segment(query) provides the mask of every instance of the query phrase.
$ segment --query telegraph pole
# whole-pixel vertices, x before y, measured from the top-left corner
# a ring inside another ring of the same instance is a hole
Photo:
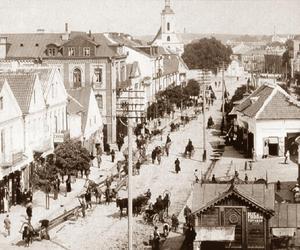
[[[131,112],[129,112],[128,119],[128,250],[132,250],[132,224],[132,216],[133,218],[132,211],[132,141],[133,137],[132,128],[132,119],[130,115]],[[133,109],[132,103],[130,97],[131,99],[131,93],[130,90],[128,94],[129,100],[129,109]]]
[[[133,119],[142,117],[140,116],[135,116],[135,113],[144,113],[144,112],[143,108],[135,109],[136,106],[143,107],[143,104],[139,102],[140,103],[133,103],[133,100],[140,100],[145,98],[139,96],[135,96],[135,97],[130,94],[133,92],[139,93],[141,92],[143,93],[145,91],[129,90],[125,90],[122,92],[128,93],[126,97],[123,98],[127,101],[123,102],[124,105],[122,110],[122,103],[119,104],[121,104],[121,108],[119,108],[119,112],[120,110],[124,116],[124,111],[127,116],[128,123],[123,125],[127,126],[128,132],[128,183],[127,187],[128,195],[128,249],[131,250],[133,249],[133,240],[132,235],[133,231],[133,227],[132,200],[132,183],[133,149]],[[124,97],[119,97],[119,101],[120,100]]]
[[[224,106],[225,102],[224,97],[225,86],[224,73],[224,67],[225,69],[224,65],[224,61],[222,64],[222,119],[224,119]]]
[[[203,89],[202,93],[203,99],[202,97],[203,101],[203,122],[202,126],[203,130],[203,162],[206,162],[206,124],[205,111],[206,107],[205,106],[206,102],[205,93],[205,86],[206,88],[205,82],[205,78],[204,76],[205,72],[203,69],[202,74],[202,85]]]

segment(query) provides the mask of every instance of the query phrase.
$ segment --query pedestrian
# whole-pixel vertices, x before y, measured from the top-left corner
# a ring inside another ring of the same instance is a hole
[[[196,168],[194,171],[195,182],[198,183],[199,183],[198,171]]]
[[[276,184],[277,190],[278,191],[282,190],[281,189],[281,183],[279,179]]]
[[[193,243],[195,239],[196,235],[196,233],[192,225],[189,225],[189,226],[185,233],[185,237],[184,244],[185,248],[183,249],[192,250],[193,248]]]
[[[67,192],[71,192],[71,178],[69,174],[68,177],[66,181],[66,190]]]
[[[215,80],[215,89],[217,86],[217,82]]]
[[[177,175],[178,173],[181,169],[180,166],[180,162],[178,158],[175,160],[175,171]]]
[[[97,145],[96,155],[98,168],[100,168],[100,167],[102,160],[101,158],[102,154],[102,149],[100,145]]]
[[[79,200],[81,207],[82,217],[85,218],[86,212],[86,205],[84,200],[80,201],[82,200]]]
[[[289,160],[290,154],[289,150],[288,149],[285,154],[285,157],[284,164],[288,164],[287,160],[288,161]]]
[[[190,215],[191,215],[191,210],[188,206],[187,204],[184,209],[184,215],[186,223],[187,224],[188,224]]]
[[[140,160],[138,160],[135,167],[136,167],[136,172],[138,176],[140,173],[140,169],[141,165]]]
[[[29,247],[30,237],[30,232],[28,226],[24,226],[24,228],[22,234],[22,239],[25,243],[25,247]]]
[[[7,236],[10,236],[11,222],[9,216],[10,215],[6,215],[6,218],[4,220],[4,226],[6,232],[7,230]]]
[[[212,183],[217,183],[215,176],[215,174],[213,174],[212,179]]]
[[[158,146],[156,150],[156,155],[158,162],[159,166],[161,162],[162,151],[160,146]]]
[[[113,163],[115,159],[115,152],[113,148],[111,151],[111,159]]]
[[[28,223],[30,224],[31,223],[32,213],[32,203],[28,203],[27,205],[26,212],[28,219]]]
[[[57,175],[56,179],[58,192],[60,191],[60,179],[58,175]]]
[[[89,189],[88,189],[85,194],[86,208],[90,208],[88,207],[92,208],[91,199],[91,193]]]
[[[155,250],[159,250],[160,246],[159,248],[160,236],[158,229],[158,228],[159,227],[155,226],[153,234],[153,240],[152,249]]]
[[[269,148],[267,140],[264,145],[263,152],[263,157],[261,158],[267,158],[267,157],[269,153]]]
[[[167,137],[165,147],[166,155],[169,156],[169,150],[171,143],[170,134],[168,134]]]
[[[254,147],[252,147],[252,159],[254,163],[256,160],[256,153]]]
[[[247,185],[248,181],[248,177],[246,172],[245,177],[245,182]]]
[[[155,162],[156,156],[156,148],[152,150],[151,156],[152,160],[152,164],[156,163]]]

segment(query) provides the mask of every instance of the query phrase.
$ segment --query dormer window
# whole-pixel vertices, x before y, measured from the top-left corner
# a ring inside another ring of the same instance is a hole
[[[55,48],[48,48],[48,56],[55,56],[55,52],[56,52]]]
[[[88,47],[84,47],[83,50],[83,55],[86,56],[90,56],[90,48]]]
[[[68,49],[68,56],[75,56],[75,48],[71,47],[69,48]]]

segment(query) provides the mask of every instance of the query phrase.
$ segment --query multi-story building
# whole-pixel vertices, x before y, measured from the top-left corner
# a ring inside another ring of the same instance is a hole
[[[116,81],[121,78],[125,68],[125,64],[126,54],[124,53],[123,46],[119,44],[113,44],[108,41],[103,34],[96,34],[81,32],[69,32],[67,24],[64,33],[6,34],[0,36],[0,53],[2,66],[12,68],[21,66],[24,67],[49,66],[58,68],[62,77],[66,89],[73,89],[92,85],[94,90],[104,123],[104,137],[105,143],[114,143],[116,139]]]

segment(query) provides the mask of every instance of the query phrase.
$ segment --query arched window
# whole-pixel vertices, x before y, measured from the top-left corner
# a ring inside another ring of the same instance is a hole
[[[167,31],[170,31],[170,23],[168,21],[167,26]]]
[[[103,109],[103,96],[99,94],[98,94],[96,95],[95,95],[98,105],[99,109]]]
[[[81,70],[77,68],[75,68],[73,72],[73,78],[74,88],[78,88],[81,87]]]
[[[170,36],[167,36],[167,41],[170,41]]]

